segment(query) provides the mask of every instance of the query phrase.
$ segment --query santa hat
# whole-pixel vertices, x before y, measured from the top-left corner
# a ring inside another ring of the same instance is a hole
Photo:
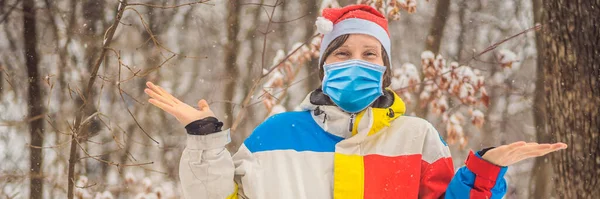
[[[367,5],[351,5],[341,8],[327,8],[322,11],[322,17],[318,17],[316,22],[317,30],[320,33],[324,35],[320,47],[320,56],[319,63],[324,59],[323,54],[331,42],[339,36],[347,34],[365,34],[375,37],[381,43],[387,54],[391,64],[391,44],[387,20],[384,15],[383,15],[374,8]]]

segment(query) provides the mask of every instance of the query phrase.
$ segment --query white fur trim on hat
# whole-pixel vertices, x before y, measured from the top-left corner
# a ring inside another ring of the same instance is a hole
[[[333,30],[333,22],[323,17],[317,17],[315,24],[317,27],[317,32],[323,34],[323,35],[329,33]]]
[[[364,34],[369,35],[375,37],[379,41],[386,51],[388,55],[389,60],[391,65],[391,41],[389,35],[386,30],[377,24],[371,21],[363,19],[357,18],[349,18],[335,24],[334,27],[330,33],[324,35],[320,47],[320,54],[319,63],[324,59],[323,54],[331,42],[338,37],[345,34]]]

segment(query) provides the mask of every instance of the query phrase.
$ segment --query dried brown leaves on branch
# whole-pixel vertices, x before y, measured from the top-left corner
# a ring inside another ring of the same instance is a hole
[[[266,81],[263,85],[263,89],[264,93],[258,98],[262,98],[262,102],[267,109],[268,116],[286,111],[285,107],[280,104],[287,94],[287,89],[295,83],[294,81],[301,68],[309,61],[318,57],[319,55],[320,37],[313,37],[311,41],[307,46],[301,43],[296,43],[294,46],[292,51],[287,54],[282,50],[279,50],[273,60],[273,63],[275,71],[269,74]],[[270,72],[266,70],[263,72],[267,73]]]
[[[261,6],[264,10],[269,20],[264,31],[260,31],[263,35],[263,48],[261,60],[263,72],[259,77],[255,77],[253,81],[254,82],[248,93],[244,98],[240,106],[240,109],[236,115],[230,130],[235,132],[239,126],[245,119],[248,107],[263,101],[256,102],[252,102],[255,93],[263,81],[270,81],[271,83],[267,82],[267,86],[273,86],[269,84],[276,84],[280,83],[283,85],[284,81],[280,78],[286,76],[293,79],[286,82],[292,82],[299,71],[300,67],[297,67],[292,70],[292,64],[286,64],[290,58],[295,59],[294,61],[307,61],[314,53],[312,47],[306,48],[306,46],[312,44],[314,40],[319,34],[316,34],[303,43],[297,43],[294,49],[289,52],[286,57],[275,59],[280,60],[269,67],[266,66],[266,48],[269,34],[273,32],[269,30],[273,23],[280,23],[273,20],[277,7],[283,5],[284,1],[282,0],[278,0],[273,4],[258,4],[253,3],[241,4],[244,5],[250,5]],[[277,102],[272,101],[272,99],[277,99],[277,97],[273,95],[263,88],[259,99],[266,97],[271,99],[264,103],[267,108],[270,112]],[[270,13],[267,11],[267,7],[272,9]],[[284,89],[284,93],[282,97],[285,97],[286,93]],[[279,70],[279,72],[274,74],[274,72]],[[283,53],[279,52],[277,53],[280,55]]]
[[[481,109],[489,106],[490,100],[487,92],[485,88],[485,79],[481,71],[469,65],[464,65],[457,62],[452,62],[448,63],[441,55],[434,55],[431,51],[426,51],[421,54],[421,61],[422,77],[419,75],[415,66],[409,63],[403,65],[398,69],[394,69],[394,76],[391,87],[408,103],[412,102],[411,98],[413,94],[417,94],[420,100],[419,108],[430,106],[433,113],[442,117],[442,122],[445,124],[446,138],[449,144],[453,144],[458,143],[462,149],[468,144],[468,138],[465,134],[464,130],[465,118],[464,114],[457,109],[460,107],[466,107],[471,124],[479,128],[483,126],[485,117]],[[539,25],[537,25],[493,44],[488,47],[481,52],[473,55],[471,59],[464,63],[469,63],[473,61],[484,63],[477,58],[495,49],[500,45],[512,39],[531,31],[539,29]],[[491,64],[505,68],[510,68],[514,62],[518,61],[515,54],[511,51],[502,49],[496,55],[497,62]],[[453,98],[457,101],[456,105],[450,107]],[[419,86],[423,86],[422,92],[418,94]]]
[[[356,4],[364,4],[372,6],[380,12],[385,14],[389,20],[396,20],[400,19],[400,11],[403,10],[407,11],[409,13],[415,13],[417,5],[415,0],[358,0]]]
[[[432,83],[425,84],[420,96],[421,108],[428,105],[432,107],[432,112],[442,117],[442,121],[446,124],[446,139],[449,144],[459,143],[461,147],[465,147],[467,143],[467,138],[464,133],[462,125],[464,120],[463,113],[456,111],[449,111],[449,106],[451,98],[455,99],[468,108],[472,124],[480,128],[483,126],[483,112],[478,109],[489,106],[489,98],[484,86],[484,77],[479,70],[465,65],[460,66],[458,62],[451,62],[448,66],[445,59],[439,54],[434,59],[433,52],[427,51],[421,55],[424,81]]]

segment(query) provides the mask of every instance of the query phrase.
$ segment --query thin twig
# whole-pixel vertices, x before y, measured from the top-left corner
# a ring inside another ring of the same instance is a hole
[[[0,126],[15,126],[17,125],[29,123],[35,120],[37,120],[43,118],[47,113],[45,112],[38,115],[33,116],[20,121],[0,121]]]
[[[235,119],[231,128],[231,129],[234,133],[235,131],[245,116],[245,112],[247,107],[249,107],[250,101],[254,93],[254,92],[262,80],[278,67],[280,65],[289,59],[291,55],[295,53],[310,42],[313,38],[319,35],[320,34],[315,34],[306,41],[301,45],[296,48],[277,64],[271,67],[271,69],[260,77],[257,81],[256,80],[248,93],[244,99],[242,104],[241,109],[236,116],[236,119]],[[264,55],[264,50],[263,53]]]
[[[108,47],[111,43],[114,35],[125,10],[127,6],[127,0],[122,0],[118,6],[118,11],[116,12],[116,16],[111,26],[107,30],[104,38],[103,47],[96,61],[92,67],[91,66],[92,72],[90,78],[89,77],[86,93],[86,98],[90,99],[91,95],[91,91],[101,64],[103,61],[107,51],[106,47]],[[73,199],[74,195],[73,194],[74,183],[73,183],[75,168],[77,154],[76,147],[76,143],[78,140],[76,139],[77,133],[84,126],[80,124],[85,114],[85,109],[89,103],[85,99],[82,106],[78,111],[73,131],[72,139],[74,139],[76,142],[75,142],[71,142],[70,151],[70,155],[69,159],[67,181],[68,179],[68,189],[67,193],[68,199]]]
[[[276,5],[269,5],[257,3],[244,3],[240,4],[241,6],[248,5],[260,6],[269,7],[276,7]]]
[[[133,114],[129,109],[127,104],[123,96],[123,91],[120,86],[122,84],[118,83],[117,86],[117,87],[119,91],[120,98],[122,99],[123,105],[126,109],[129,114],[133,119],[136,124],[145,135],[150,139],[157,144],[159,144],[159,142],[150,136],[143,128],[139,123]],[[121,67],[118,67],[118,77],[120,83],[121,70]]]
[[[12,90],[14,90],[14,87],[11,81],[12,81],[12,79],[8,74],[6,71],[7,70],[3,70],[1,71],[5,74],[6,78],[7,79],[5,79],[7,83],[8,83]]]
[[[270,68],[269,71],[262,75],[261,78],[263,78],[267,76],[273,71],[279,67],[277,66],[279,66],[286,61],[295,53],[310,42],[313,41],[311,40],[320,34],[318,33],[311,37],[301,45],[296,48],[290,53],[285,57],[281,61]]]
[[[121,92],[128,96],[132,99],[137,103],[141,105],[145,105],[146,104],[138,100],[130,94],[126,92],[126,91],[121,88],[120,91]]]
[[[46,149],[59,148],[71,142],[73,140],[67,140],[69,141],[65,141],[60,143],[56,145],[48,146],[35,146],[28,143],[25,144],[27,147],[39,149]]]
[[[318,72],[319,71],[313,71],[305,77],[292,83],[285,87],[277,91],[272,93],[274,95],[283,92],[283,91],[288,89],[293,86],[312,77],[314,74]],[[248,105],[248,107],[250,107],[254,105],[262,102],[262,100],[261,100],[254,102]],[[261,99],[259,98],[264,95],[263,93],[262,95],[257,98],[257,99]]]
[[[303,18],[309,15],[311,13],[307,13],[307,14],[301,16],[294,19],[283,21],[274,21],[271,23],[286,23],[295,21]]]
[[[472,57],[475,59],[480,56],[496,48],[500,45],[516,37],[527,33],[528,32],[538,30],[541,28],[541,24],[536,24],[535,26],[527,29],[519,33],[505,39],[495,43],[490,46],[480,53]]]
[[[160,64],[158,66],[151,68],[139,75],[140,77],[144,77],[146,76],[152,72],[159,69],[160,68],[170,60],[176,56],[178,54],[173,54],[172,56],[168,58]]]
[[[506,42],[511,39],[524,34],[531,31],[537,30],[541,27],[540,23],[535,26],[527,29],[512,36],[500,41],[495,43],[488,47],[482,52],[472,56],[468,61],[462,63],[468,63],[474,60],[476,60],[482,55],[496,48],[500,45]],[[411,87],[423,85],[429,82],[429,81],[433,81],[439,77],[440,77],[457,69],[461,68],[465,66],[464,64],[460,64],[459,67],[453,68],[452,69],[445,72],[441,73],[426,81],[421,82],[417,84],[410,85],[394,90],[396,92],[402,92],[403,90],[411,88]]]
[[[20,1],[16,1],[11,7],[10,5],[10,9],[4,14],[0,20],[0,24],[2,24],[8,17],[11,13],[21,1],[22,0],[18,0]]]
[[[190,6],[196,4],[204,4],[211,5],[215,6],[212,4],[205,3],[211,0],[204,0],[202,1],[192,2],[188,3],[171,6],[166,6],[153,4],[143,3],[129,3],[126,5],[131,6],[145,6],[153,8],[168,9],[177,8],[185,6]]]
[[[77,139],[76,138],[75,142],[86,155],[86,157],[88,157],[98,161],[112,166],[116,166],[117,168],[124,167],[135,166],[139,166],[152,164],[155,162],[149,162],[133,164],[122,164],[109,161],[90,155],[88,151],[81,145]]]
[[[274,6],[271,13],[271,15],[268,15],[268,12],[267,15],[269,19],[269,20],[265,29],[266,30],[264,34],[263,45],[263,52],[261,57],[262,57],[261,67],[264,68],[265,68],[265,64],[266,50],[267,40],[269,32],[270,31],[268,31],[272,23],[272,17],[276,9]],[[279,2],[279,0],[277,0],[275,4],[276,6]]]
[[[126,10],[133,10],[137,14],[140,19],[141,22],[144,27],[144,28],[149,35],[155,45],[159,47],[160,49],[165,50],[173,54],[178,54],[174,52],[163,46],[155,37],[149,26],[145,21],[143,17],[139,11],[137,9],[128,7]]]

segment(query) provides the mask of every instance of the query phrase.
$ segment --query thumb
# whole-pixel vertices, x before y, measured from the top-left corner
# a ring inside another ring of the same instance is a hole
[[[202,99],[198,101],[198,104],[199,110],[204,111],[209,111],[210,109],[208,104],[206,100]]]

